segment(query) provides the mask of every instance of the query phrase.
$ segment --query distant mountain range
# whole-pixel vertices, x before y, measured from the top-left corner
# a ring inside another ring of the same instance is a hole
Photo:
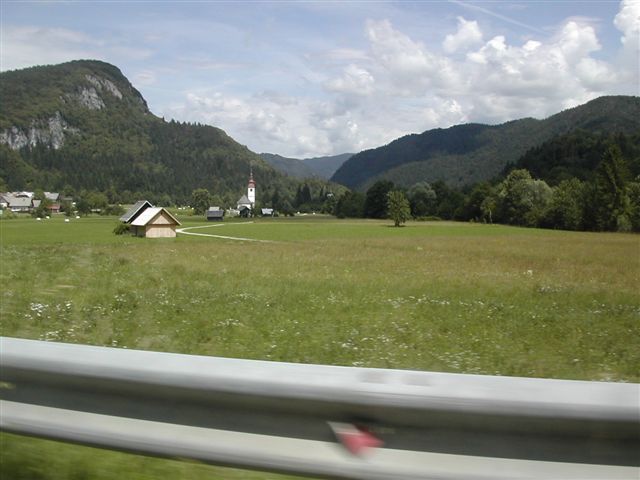
[[[436,129],[399,138],[385,146],[361,152],[351,157],[336,171],[331,180],[353,189],[364,191],[378,179],[389,179],[397,185],[408,187],[420,181],[434,182],[440,180],[452,186],[460,186],[490,179],[498,175],[510,164],[515,164],[529,150],[555,138],[579,130],[594,134],[610,134],[618,132],[633,135],[640,132],[640,98],[628,96],[609,96],[596,99],[581,106],[563,111],[544,120],[527,118],[493,126],[478,124],[459,125],[444,129]]]
[[[477,124],[460,125],[402,137],[384,146],[358,153],[299,160],[266,153],[259,155],[233,140],[221,129],[209,126],[165,121],[150,112],[144,99],[117,67],[100,61],[80,60],[57,65],[36,67],[0,73],[0,190],[96,190],[104,192],[126,192],[135,197],[168,197],[175,201],[187,201],[195,188],[206,188],[229,203],[243,192],[251,169],[262,193],[293,199],[302,178],[314,178],[317,191],[326,190],[321,185],[327,178],[353,189],[364,191],[378,179],[387,179],[406,188],[418,182],[441,180],[452,186],[461,186],[491,179],[505,171],[508,165],[533,165],[557,179],[577,171],[582,178],[597,163],[604,138],[618,132],[627,135],[634,149],[640,135],[640,98],[627,96],[602,97],[542,120],[527,118],[493,126]],[[546,163],[546,152],[552,152],[556,159],[563,158],[566,140],[572,145],[571,165]],[[587,162],[582,151],[592,152]],[[576,140],[570,137],[580,131]]]
[[[277,154],[265,153],[260,153],[261,158],[279,171],[293,177],[302,179],[306,178],[315,177],[329,179],[342,164],[355,154],[352,153],[346,153],[333,156],[329,156],[300,159],[284,157]]]

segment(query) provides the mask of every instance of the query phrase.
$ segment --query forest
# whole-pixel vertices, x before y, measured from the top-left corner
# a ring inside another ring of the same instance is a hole
[[[389,180],[377,180],[366,192],[348,191],[336,200],[334,212],[338,217],[386,218],[387,193],[398,190],[404,193],[410,204],[412,218],[419,220],[433,220],[440,219],[509,224],[521,226],[570,230],[640,232],[640,135],[631,136],[620,134],[609,136],[577,131],[554,139],[530,150],[514,164],[508,165],[502,173],[491,181],[481,182],[462,188],[449,186],[443,182],[419,182],[408,188],[399,187]]]

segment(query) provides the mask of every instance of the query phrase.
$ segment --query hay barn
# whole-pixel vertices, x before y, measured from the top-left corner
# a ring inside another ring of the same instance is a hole
[[[171,238],[176,237],[176,227],[181,225],[179,221],[169,213],[166,209],[159,207],[145,209],[136,219],[131,222],[131,231],[133,235],[141,237],[154,238]]]

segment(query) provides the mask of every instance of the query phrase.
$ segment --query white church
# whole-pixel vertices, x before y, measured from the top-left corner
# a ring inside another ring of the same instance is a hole
[[[247,194],[241,196],[237,203],[237,209],[240,213],[240,215],[249,215],[255,206],[256,198],[256,184],[251,170],[247,190]]]

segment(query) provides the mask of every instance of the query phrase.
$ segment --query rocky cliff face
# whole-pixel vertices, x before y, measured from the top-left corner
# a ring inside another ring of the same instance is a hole
[[[27,146],[34,147],[38,144],[42,144],[47,146],[56,150],[63,147],[66,133],[75,134],[80,132],[77,128],[70,127],[62,117],[61,113],[58,110],[52,117],[42,120],[33,120],[30,127],[25,130],[14,126],[0,133],[0,143],[5,144],[14,150],[18,150]]]
[[[69,125],[64,119],[60,111],[56,111],[54,115],[48,118],[42,118],[32,119],[27,129],[13,126],[0,132],[0,144],[8,145],[11,149],[16,150],[26,147],[34,147],[39,144],[58,150],[63,146],[66,134],[77,134],[80,130]],[[111,80],[87,73],[84,77],[87,83],[79,84],[74,92],[67,93],[60,97],[61,105],[75,104],[90,110],[103,110],[106,106],[103,96],[107,94],[122,102],[123,94]]]

